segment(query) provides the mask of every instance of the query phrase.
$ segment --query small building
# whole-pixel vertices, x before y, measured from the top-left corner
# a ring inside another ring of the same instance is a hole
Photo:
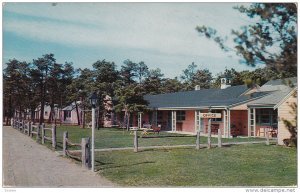
[[[230,82],[226,78],[222,78],[221,89],[197,89],[193,91],[189,91],[172,93],[153,95],[146,95],[144,98],[149,102],[148,107],[150,111],[142,113],[140,119],[136,114],[132,116],[131,126],[138,126],[139,120],[143,124],[160,125],[163,130],[178,132],[182,132],[195,133],[198,129],[204,134],[208,134],[208,119],[200,118],[200,113],[205,113],[209,112],[222,114],[220,118],[215,118],[211,120],[211,124],[212,134],[217,134],[218,129],[221,129],[223,138],[239,136],[256,137],[265,137],[265,131],[267,127],[270,137],[278,137],[278,143],[283,144],[282,139],[289,138],[290,134],[283,123],[283,119],[289,120],[296,125],[295,115],[292,114],[290,105],[297,102],[295,95],[297,91],[297,84],[296,78],[287,79],[296,86],[292,88],[283,83],[282,80],[272,80],[268,82],[260,87],[256,85],[250,88],[245,85],[234,86],[230,86]]]
[[[43,114],[45,123],[47,120],[48,122],[50,118],[53,120],[59,120],[60,118],[61,113],[60,109],[57,104],[54,104],[53,115],[52,119],[51,116],[51,107],[47,102],[44,106],[44,110]],[[34,114],[35,120],[36,121],[40,119],[41,111],[41,105],[39,105],[35,110]]]
[[[81,118],[82,109],[80,107],[80,101],[77,101],[75,105],[75,102],[74,102],[67,106],[62,109],[61,123],[64,124],[78,124],[78,117]],[[76,105],[77,104],[78,113],[77,115]]]

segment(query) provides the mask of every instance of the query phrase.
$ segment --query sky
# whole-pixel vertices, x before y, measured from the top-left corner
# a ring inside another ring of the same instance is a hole
[[[92,68],[92,64],[98,60],[113,61],[120,68],[124,60],[129,59],[134,62],[144,61],[150,69],[160,68],[165,77],[172,78],[179,76],[186,67],[193,62],[201,69],[209,69],[214,75],[232,67],[238,71],[245,70],[254,70],[254,68],[238,63],[241,58],[232,53],[226,53],[221,50],[216,43],[203,37],[195,30],[196,26],[206,25],[214,28],[223,36],[228,36],[227,45],[233,46],[231,30],[238,29],[242,26],[251,24],[252,20],[232,8],[238,3],[56,3],[4,3],[3,8],[3,61],[4,65],[10,59],[16,59],[29,62],[45,54],[53,53],[58,63],[73,62],[75,68]]]

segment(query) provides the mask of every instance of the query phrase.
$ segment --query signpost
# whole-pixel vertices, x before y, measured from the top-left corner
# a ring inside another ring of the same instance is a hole
[[[212,148],[211,147],[211,119],[214,118],[221,118],[221,113],[214,113],[208,112],[210,113],[200,113],[200,118],[207,118],[208,120],[208,149]]]

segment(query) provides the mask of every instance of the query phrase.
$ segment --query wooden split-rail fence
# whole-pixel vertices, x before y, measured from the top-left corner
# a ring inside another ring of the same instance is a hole
[[[49,141],[52,145],[52,149],[56,149],[57,144],[56,127],[57,126],[53,125],[49,128],[45,127],[45,123],[36,125],[29,121],[21,120],[17,118],[13,118],[11,123],[12,127],[29,136],[32,138],[35,137],[37,142],[41,142],[43,144],[47,141]],[[82,161],[82,166],[87,168],[90,169],[91,167],[91,163],[90,138],[82,138],[81,144],[77,143],[73,143],[69,140],[67,131],[65,131],[63,135],[63,155],[66,156]],[[81,156],[76,156],[69,148],[75,146],[80,147],[81,149]]]
[[[12,127],[16,129],[17,129],[25,134],[26,134],[31,137],[36,137],[36,141],[40,141],[40,139],[43,145],[45,142],[45,140],[47,140],[52,144],[52,148],[55,149],[56,149],[56,143],[57,145],[56,138],[56,126],[54,125],[50,128],[45,127],[45,124],[38,125],[34,125],[33,122],[22,120],[16,119],[15,117],[12,122]],[[46,135],[46,131],[48,131],[47,134],[51,131],[49,135]]]
[[[63,156],[67,156],[80,161],[82,162],[82,166],[89,169],[91,168],[91,155],[90,146],[91,148],[90,142],[90,138],[82,138],[81,143],[73,143],[69,140],[67,131],[66,130],[63,134]],[[72,150],[69,150],[70,147],[80,147],[81,149],[81,156],[76,155],[72,154]]]

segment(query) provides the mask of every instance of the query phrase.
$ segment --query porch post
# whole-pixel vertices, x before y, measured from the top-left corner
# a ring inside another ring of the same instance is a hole
[[[254,135],[256,138],[256,110],[257,109],[253,108],[253,127]]]
[[[256,136],[256,109],[254,108],[249,108],[248,111],[248,130],[249,134],[248,132],[249,137],[254,136]]]
[[[142,112],[138,112],[138,127],[141,128],[142,128]]]
[[[209,118],[208,121],[208,138],[207,139],[208,145],[207,146],[209,150],[211,147],[211,118]],[[211,113],[211,109],[210,108],[208,112]]]
[[[201,111],[199,110],[195,110],[195,132],[200,131],[201,131],[201,120],[200,115]]]
[[[176,131],[176,111],[172,111],[172,131]]]
[[[157,110],[154,110],[152,114],[152,125],[157,126]]]
[[[224,109],[223,113],[224,127],[224,135],[223,133],[224,139],[227,135],[227,131],[228,127],[227,122],[227,115],[226,111],[228,110]]]
[[[250,115],[250,110],[251,112],[250,108],[247,109],[248,111],[247,110],[248,114],[248,137],[252,136],[251,135],[251,128],[250,123],[251,125],[250,118],[251,118]]]
[[[228,138],[230,138],[231,134],[231,112],[229,108],[228,113]]]

